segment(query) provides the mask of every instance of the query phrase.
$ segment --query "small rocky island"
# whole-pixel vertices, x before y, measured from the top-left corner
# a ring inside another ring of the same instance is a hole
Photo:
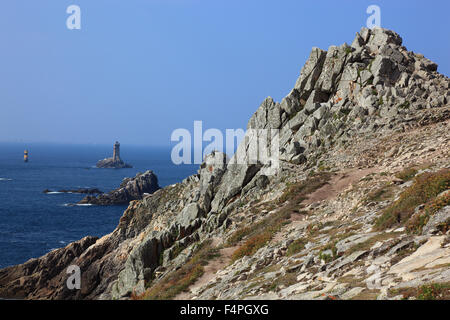
[[[118,169],[123,168],[131,168],[133,167],[129,164],[125,163],[120,157],[120,144],[117,140],[114,145],[113,153],[113,157],[112,158],[108,158],[101,160],[98,161],[96,165],[97,168],[114,168]]]

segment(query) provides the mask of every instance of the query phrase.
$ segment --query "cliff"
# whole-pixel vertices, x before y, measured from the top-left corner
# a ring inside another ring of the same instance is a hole
[[[450,269],[449,204],[450,169],[449,164],[449,78],[437,72],[437,64],[405,48],[399,35],[392,31],[378,28],[371,30],[362,28],[351,45],[332,46],[326,51],[314,47],[291,92],[279,103],[270,98],[265,99],[248,122],[248,129],[279,129],[280,169],[274,174],[267,174],[268,164],[227,164],[225,154],[216,152],[208,156],[195,175],[130,203],[113,232],[100,239],[86,238],[21,265],[0,270],[0,297],[55,299],[245,299],[376,299],[423,298],[426,291],[436,298],[449,298]],[[69,291],[65,286],[66,268],[74,264],[81,268],[82,289]],[[238,149],[248,149],[250,141],[244,140]]]

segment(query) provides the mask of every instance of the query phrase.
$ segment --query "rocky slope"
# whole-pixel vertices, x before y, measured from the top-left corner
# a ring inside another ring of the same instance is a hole
[[[450,194],[449,78],[437,72],[437,64],[403,47],[401,37],[393,31],[378,28],[371,30],[362,28],[351,45],[332,46],[326,51],[314,47],[291,92],[279,103],[267,97],[249,121],[248,128],[280,129],[280,168],[275,175],[267,174],[268,163],[228,164],[225,154],[216,152],[208,156],[196,174],[177,184],[164,188],[131,203],[114,231],[100,239],[86,238],[21,265],[0,270],[0,297],[55,299],[182,299],[350,299],[449,298],[450,266],[449,210]],[[65,286],[66,268],[74,264],[81,267],[81,290],[68,290]],[[245,139],[238,149],[249,149],[249,141]]]

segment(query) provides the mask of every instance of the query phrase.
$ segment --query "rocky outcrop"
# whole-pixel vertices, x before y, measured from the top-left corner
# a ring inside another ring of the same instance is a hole
[[[127,178],[123,180],[118,189],[112,191],[106,194],[101,194],[96,197],[92,196],[87,196],[78,203],[81,204],[108,205],[116,205],[127,204],[133,200],[140,200],[147,194],[151,194],[160,189],[157,177],[152,171],[147,171],[144,173],[139,173],[133,178]]]
[[[421,164],[417,174],[448,168],[449,149],[448,130],[450,118],[449,78],[437,72],[437,64],[403,47],[401,37],[393,31],[377,28],[370,30],[363,27],[350,45],[332,46],[326,51],[314,47],[290,93],[279,103],[270,98],[265,99],[249,121],[247,129],[266,129],[271,133],[279,130],[280,167],[274,172],[267,170],[271,164],[252,160],[248,153],[256,136],[248,133],[231,160],[218,151],[208,155],[197,173],[174,185],[159,189],[156,177],[150,172],[125,180],[117,190],[95,197],[86,197],[81,203],[106,204],[129,204],[116,229],[110,234],[73,252],[70,246],[38,259],[41,267],[32,271],[28,264],[0,270],[1,297],[72,299],[125,299],[139,295],[165,281],[191,259],[206,239],[219,246],[237,246],[225,249],[236,250],[246,243],[250,246],[253,232],[264,230],[264,243],[254,251],[249,247],[244,256],[225,263],[209,282],[189,293],[189,298],[208,299],[266,298],[271,299],[325,299],[331,296],[346,299],[358,297],[391,299],[390,289],[410,285],[450,281],[447,265],[449,260],[448,221],[448,204],[429,217],[421,232],[412,234],[401,224],[386,230],[375,229],[375,221],[412,183],[395,178],[397,172]],[[64,289],[64,270],[70,263],[80,266],[84,285],[77,292]],[[52,269],[50,256],[71,256],[60,262],[56,271],[44,276],[42,282],[26,277],[39,278],[41,270]],[[317,178],[332,179],[317,185]],[[422,206],[417,209],[417,214],[427,214]],[[19,289],[25,278],[27,290]]]
[[[107,159],[100,160],[97,162],[96,167],[99,168],[112,168],[117,169],[128,168],[132,168],[132,165],[128,164],[121,160],[115,160],[112,158],[105,158]]]
[[[94,237],[86,237],[70,244],[64,248],[57,249],[39,258],[30,260],[21,265],[10,267],[0,270],[0,297],[21,298],[25,297],[32,298],[43,298],[58,297],[63,298],[65,296],[59,291],[66,289],[61,283],[68,277],[65,272],[67,267],[92,245],[98,240]]]

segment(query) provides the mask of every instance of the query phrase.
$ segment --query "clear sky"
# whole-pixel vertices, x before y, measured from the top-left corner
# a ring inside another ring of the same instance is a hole
[[[366,8],[372,4],[381,6],[381,27],[393,29],[403,37],[405,47],[422,54],[439,64],[439,71],[448,76],[450,72],[450,0],[419,1],[405,0],[367,1],[363,0],[329,1],[271,0],[10,0],[1,0],[0,7],[0,141],[23,142],[47,142],[112,144],[117,138],[123,144],[150,145],[170,145],[170,133],[177,128],[193,129],[193,120],[202,120],[204,129],[245,128],[249,118],[267,95],[279,101],[291,90],[313,46],[326,49],[333,44],[351,43],[356,32],[367,23]],[[73,4],[81,7],[81,30],[70,30],[66,28],[67,7]]]

